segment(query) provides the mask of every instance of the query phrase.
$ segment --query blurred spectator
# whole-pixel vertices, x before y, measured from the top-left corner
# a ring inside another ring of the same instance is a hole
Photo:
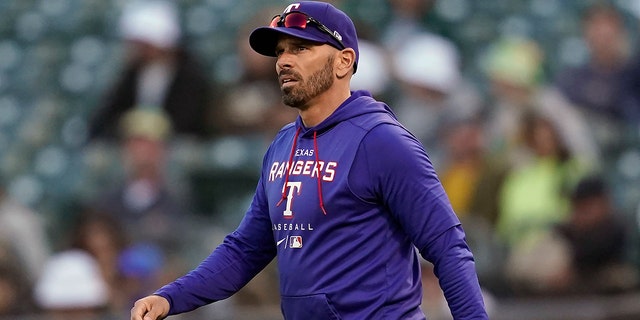
[[[558,87],[577,107],[584,108],[601,116],[619,120],[624,114],[622,107],[623,74],[627,65],[630,52],[630,45],[627,33],[625,29],[622,15],[612,6],[598,4],[589,8],[583,16],[583,37],[589,53],[589,60],[584,64],[574,68],[569,68],[560,72],[557,82]]]
[[[629,70],[628,69],[624,77],[624,86],[625,94],[624,111],[625,119],[632,129],[636,125],[640,122],[640,54],[631,59]],[[610,140],[605,140],[605,142],[610,142]]]
[[[274,80],[274,65],[273,58],[260,55],[251,49],[247,40],[249,33],[258,27],[263,25],[268,21],[262,21],[265,10],[272,14],[282,9],[266,8],[259,14],[242,26],[236,39],[236,50],[239,60],[239,74],[238,79],[223,90],[224,94],[223,101],[217,109],[216,117],[217,125],[223,133],[228,134],[264,138],[268,141],[286,124],[295,120],[297,113],[294,109],[288,107],[283,104],[279,84]]]
[[[121,148],[122,164],[125,172],[122,180],[117,182],[116,188],[99,195],[96,200],[95,209],[113,216],[124,226],[127,236],[134,242],[150,242],[160,245],[163,249],[173,251],[179,250],[185,237],[181,234],[189,221],[191,212],[187,207],[187,190],[176,190],[181,186],[179,181],[168,181],[166,164],[167,148],[167,139],[171,131],[171,127],[166,117],[162,113],[146,110],[132,110],[123,116],[121,124],[122,133]]]
[[[522,292],[540,294],[593,294],[614,293],[636,288],[638,281],[637,269],[628,261],[628,230],[620,215],[616,212],[610,197],[610,192],[604,180],[598,176],[585,176],[573,189],[570,196],[570,213],[567,220],[559,223],[552,228],[532,239],[516,253],[511,261],[508,274],[514,281],[513,285]]]
[[[524,113],[535,112],[541,114],[553,121],[560,138],[569,149],[570,153],[591,166],[599,166],[600,156],[599,146],[595,142],[584,118],[558,91],[544,82],[543,71],[544,55],[536,42],[527,38],[511,36],[500,39],[491,45],[482,59],[482,67],[490,82],[489,103],[485,117],[488,130],[489,147],[492,152],[506,157],[508,161],[517,161],[518,153],[514,152],[518,142],[520,126]]]
[[[90,138],[117,138],[118,125],[121,117],[129,110],[141,108],[159,109],[167,114],[176,134],[204,138],[213,132],[210,120],[211,115],[210,106],[212,102],[211,91],[214,89],[203,69],[181,41],[181,32],[177,9],[169,1],[140,0],[126,5],[120,23],[120,31],[128,51],[127,61],[121,76],[110,90],[106,93],[104,102],[95,113],[90,128]]]
[[[518,290],[546,290],[550,286],[560,285],[562,277],[554,272],[566,263],[566,255],[562,247],[555,247],[549,244],[549,248],[544,249],[541,244],[554,239],[546,237],[555,224],[565,221],[569,213],[568,192],[584,173],[584,169],[562,139],[556,125],[547,117],[531,112],[524,117],[522,129],[523,150],[521,160],[508,171],[499,194],[499,211],[497,231],[508,252],[507,265],[507,277]],[[535,264],[540,254],[547,255],[549,265]]]
[[[68,243],[64,252],[79,251],[90,254],[95,263],[106,286],[108,298],[102,310],[108,314],[123,315],[128,313],[133,302],[149,293],[159,286],[173,279],[178,275],[178,271],[170,269],[165,252],[166,248],[149,241],[131,242],[121,221],[111,214],[96,211],[90,208],[80,212],[72,228],[69,233],[70,243]]]
[[[570,151],[560,135],[558,127],[547,117],[532,113],[526,115],[522,123],[522,138],[523,147],[521,155],[521,161],[515,164],[509,169],[499,195],[499,206],[498,231],[511,248],[517,249],[517,245],[531,234],[549,227],[553,224],[563,220],[568,214],[567,194],[570,189],[585,171],[576,157]]]
[[[97,263],[91,255],[81,250],[70,250],[58,253],[50,257],[44,267],[43,273],[36,284],[34,294],[36,302],[48,319],[73,320],[110,319],[105,316],[109,297],[108,286],[103,278]]]
[[[583,16],[582,23],[583,37],[589,53],[589,58],[584,64],[563,70],[559,73],[556,84],[562,93],[586,115],[597,142],[605,149],[616,147],[620,142],[620,134],[624,133],[622,124],[633,118],[633,106],[628,105],[629,101],[625,87],[628,81],[627,76],[630,52],[630,43],[627,30],[625,29],[623,15],[612,6],[597,4],[590,7]]]
[[[569,291],[585,293],[607,293],[634,288],[638,284],[637,270],[630,264],[627,256],[629,247],[629,230],[621,215],[616,211],[611,198],[611,193],[602,177],[596,176],[590,176],[581,180],[571,194],[571,213],[568,221],[559,225],[557,231],[567,243],[571,254]]]
[[[34,281],[28,278],[27,270],[19,263],[20,259],[15,254],[11,245],[0,241],[0,318],[9,317],[16,317],[20,315],[32,314],[34,310],[35,306],[32,296],[33,283]]]
[[[358,68],[357,72],[353,75],[351,83],[351,90],[368,90],[375,97],[385,99],[391,88],[391,72],[390,59],[385,48],[374,41],[366,39],[359,35],[358,45],[359,47],[359,55]]]
[[[389,22],[385,27],[381,35],[381,43],[392,52],[396,52],[400,46],[408,41],[408,39],[425,31],[425,27],[423,23],[423,19],[432,6],[435,1],[431,0],[387,0],[390,6],[391,18]]]
[[[118,292],[123,307],[130,307],[137,300],[147,295],[160,285],[164,284],[167,280],[171,281],[173,278],[169,279],[163,278],[165,269],[167,266],[165,255],[160,247],[150,243],[138,243],[125,248],[118,257],[117,262],[117,269],[122,277],[121,285]]]
[[[42,216],[21,204],[6,193],[3,187],[0,187],[0,241],[8,245],[11,251],[16,255],[18,260],[16,264],[24,268],[25,274],[28,280],[33,282],[40,273],[43,265],[50,253],[45,222]]]
[[[624,96],[626,99],[623,107],[625,119],[633,126],[637,126],[640,121],[640,51],[636,50],[632,57],[629,60],[629,67],[624,77],[623,86],[624,84]],[[638,23],[640,20],[640,2],[629,2],[630,10],[633,15],[635,29],[631,30],[637,39],[640,29]]]
[[[506,165],[499,160],[491,157],[486,147],[486,139],[482,122],[476,118],[463,117],[458,119],[452,119],[443,124],[444,155],[441,161],[442,165],[440,178],[454,210],[463,224],[469,245],[474,253],[478,275],[483,285],[490,287],[502,276],[500,272],[500,261],[504,258],[495,237],[495,226],[498,214],[498,194],[506,173]]]
[[[127,310],[130,305],[130,300],[125,300],[123,286],[123,282],[121,273],[119,269],[118,260],[124,249],[129,244],[123,226],[113,216],[88,210],[78,217],[77,222],[70,233],[71,241],[70,247],[74,249],[79,249],[88,253],[95,259],[104,280],[108,286],[109,294],[109,306],[113,311]]]
[[[427,152],[437,167],[439,132],[442,128],[441,124],[448,118],[474,115],[480,105],[479,98],[474,88],[462,78],[461,74],[458,50],[449,40],[434,34],[424,32],[410,38],[397,48],[398,52],[394,54],[392,63],[394,75],[400,82],[400,89],[392,104],[399,120],[425,145]]]
[[[103,253],[99,255],[101,262],[108,263],[111,268],[116,262],[116,271],[110,269],[109,273],[118,275],[118,295],[111,301],[116,312],[131,305],[132,301],[149,292],[150,288],[172,280],[189,270],[193,253],[201,249],[196,242],[201,229],[191,208],[189,187],[180,175],[171,175],[168,167],[169,139],[172,128],[165,114],[158,110],[134,109],[123,115],[120,125],[120,138],[119,145],[124,175],[113,179],[115,186],[106,186],[102,193],[98,192],[91,206],[93,210],[107,215],[123,228],[124,236],[113,233],[103,235],[107,237],[119,236],[111,246],[125,238],[127,246],[122,249],[114,261],[113,253],[118,248],[110,247],[111,254]],[[145,259],[158,262],[152,269],[141,269],[138,262]],[[93,239],[94,243],[90,245],[96,249],[102,239]]]
[[[463,222],[469,219],[482,220],[490,225],[495,224],[497,213],[497,203],[495,195],[501,183],[504,172],[504,165],[490,158],[487,151],[483,125],[477,118],[462,118],[447,122],[444,132],[445,151],[442,168],[441,179],[454,210]],[[478,195],[494,195],[487,197]]]

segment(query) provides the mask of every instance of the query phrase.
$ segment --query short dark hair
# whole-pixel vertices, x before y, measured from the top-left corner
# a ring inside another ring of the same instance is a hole
[[[583,23],[587,23],[591,21],[594,17],[601,16],[605,16],[613,20],[622,25],[623,23],[623,15],[616,7],[609,3],[598,3],[588,7],[583,11],[582,15],[582,19]]]
[[[574,188],[571,194],[571,201],[578,201],[595,197],[602,196],[606,196],[609,191],[607,184],[603,177],[599,175],[592,175],[581,178]]]

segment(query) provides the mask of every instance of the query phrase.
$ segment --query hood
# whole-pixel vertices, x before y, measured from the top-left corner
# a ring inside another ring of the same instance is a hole
[[[346,121],[360,116],[365,114],[382,113],[386,113],[391,115],[395,120],[397,118],[391,109],[386,104],[374,99],[368,91],[362,90],[352,91],[351,96],[342,103],[332,114],[319,124],[313,127],[305,127],[300,116],[296,120],[295,124],[296,128],[300,130],[300,136],[304,138],[313,138],[314,131],[319,135],[329,130],[340,122]]]

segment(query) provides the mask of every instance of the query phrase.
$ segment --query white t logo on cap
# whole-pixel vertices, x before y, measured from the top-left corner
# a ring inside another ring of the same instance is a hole
[[[291,4],[285,9],[283,13],[288,13],[293,9],[298,9],[300,5],[300,3],[294,3],[292,4]]]

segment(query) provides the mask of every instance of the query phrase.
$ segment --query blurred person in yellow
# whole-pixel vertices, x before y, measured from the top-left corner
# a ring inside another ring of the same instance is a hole
[[[478,275],[484,288],[491,290],[500,289],[502,284],[500,266],[504,258],[501,244],[495,237],[499,208],[499,199],[498,195],[508,169],[502,159],[493,157],[488,151],[484,124],[479,116],[463,117],[448,119],[444,122],[441,137],[443,144],[440,179],[454,210],[464,225],[468,242],[474,253]],[[490,295],[485,291],[485,297]]]
[[[550,119],[539,114],[526,114],[521,125],[523,143],[522,160],[508,169],[499,193],[499,212],[497,224],[497,233],[508,249],[507,274],[508,279],[516,289],[525,292],[532,290],[546,290],[559,284],[562,277],[553,277],[555,270],[566,263],[566,255],[561,247],[555,251],[551,245],[548,249],[538,250],[540,244],[548,240],[547,235],[555,224],[564,222],[569,217],[570,207],[568,194],[575,184],[586,172],[561,137],[557,125]],[[540,253],[549,257],[557,256],[557,259],[546,259],[546,266],[537,257]],[[538,261],[535,266],[530,263]]]
[[[495,224],[497,204],[493,201],[489,204],[490,199],[478,196],[487,192],[497,192],[504,169],[502,164],[489,158],[486,146],[486,139],[482,122],[476,118],[461,118],[447,121],[443,135],[445,143],[444,148],[442,182],[456,214],[464,221],[468,219],[475,220],[480,219],[491,225]]]
[[[526,113],[534,112],[542,114],[557,124],[560,136],[570,151],[590,166],[597,166],[600,158],[600,151],[598,146],[595,142],[584,118],[577,110],[575,106],[570,103],[561,95],[557,89],[547,83],[543,71],[545,59],[545,53],[535,40],[520,36],[504,36],[491,45],[481,60],[481,65],[490,83],[490,90],[488,100],[489,107],[487,119],[489,149],[493,152],[507,157],[510,162],[517,162],[519,157],[517,150],[519,133],[522,119]]]

